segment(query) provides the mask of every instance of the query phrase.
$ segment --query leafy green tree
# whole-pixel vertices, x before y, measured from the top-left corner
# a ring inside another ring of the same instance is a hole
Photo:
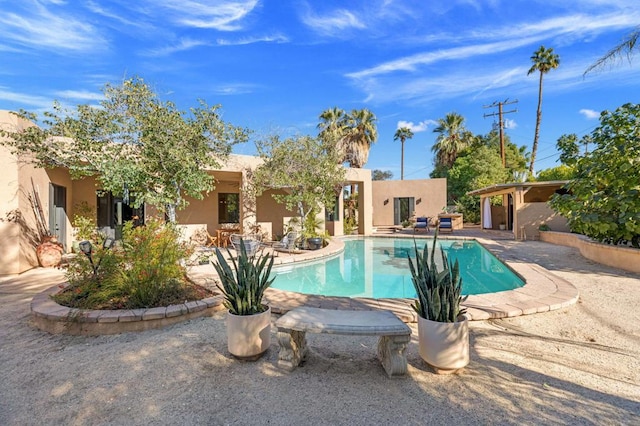
[[[479,197],[466,195],[468,191],[482,188],[490,185],[507,182],[509,178],[509,171],[503,167],[499,152],[487,146],[480,146],[473,150],[469,150],[458,157],[448,173],[448,192],[450,201],[456,203],[467,221],[478,222],[480,209]]]
[[[446,167],[451,167],[455,161],[459,153],[468,147],[471,143],[472,134],[466,131],[464,124],[464,117],[454,112],[446,114],[445,118],[438,119],[438,125],[433,131],[439,134],[432,149],[435,154],[435,165],[442,165]]]
[[[199,107],[190,109],[189,114],[178,110],[173,103],[161,101],[151,88],[140,78],[134,77],[117,86],[108,84],[103,87],[104,98],[99,107],[88,105],[78,105],[75,111],[66,111],[55,101],[53,112],[46,112],[42,127],[31,127],[22,132],[3,132],[16,153],[32,153],[37,164],[45,167],[60,166],[68,168],[72,177],[95,176],[104,190],[123,196],[130,195],[133,203],[138,206],[144,203],[155,205],[165,212],[171,222],[175,222],[176,210],[188,205],[185,196],[202,199],[204,194],[214,188],[214,180],[207,170],[218,168],[231,151],[232,144],[248,140],[248,131],[223,122],[218,113],[219,106],[209,107],[201,100]],[[37,123],[37,115],[22,111],[20,115]]]
[[[260,156],[264,159],[264,163],[256,169],[250,178],[253,190],[257,196],[270,189],[281,189],[283,193],[273,193],[273,197],[277,202],[285,205],[288,210],[300,212],[301,223],[305,223],[307,216],[315,209],[322,205],[331,210],[335,204],[336,195],[340,190],[345,179],[345,169],[341,166],[338,153],[334,146],[320,139],[307,136],[283,139],[274,136],[266,140],[259,141],[257,146]]]
[[[511,180],[519,182],[527,170],[527,166],[529,158],[526,150],[526,146],[522,146],[518,147],[516,144],[512,143],[508,135],[504,135],[505,155],[505,165]],[[500,146],[499,133],[495,130],[491,130],[488,134],[481,136],[476,136],[471,149],[478,146],[484,145],[489,147],[494,150],[499,154],[500,152]]]
[[[624,38],[622,42],[615,46],[604,55],[586,69],[583,75],[585,75],[594,70],[601,69],[606,64],[626,56],[629,58],[637,47],[637,43],[640,38],[640,27]]]
[[[372,180],[389,180],[393,178],[393,173],[390,171],[385,171],[377,169],[372,170]]]
[[[401,180],[405,179],[404,178],[404,144],[406,139],[411,139],[414,135],[410,128],[402,127],[398,129],[394,135],[394,140],[401,140]]]
[[[578,142],[578,138],[576,134],[563,134],[557,141],[556,146],[560,154],[559,158],[562,164],[571,166],[575,164],[579,157],[580,153]]]
[[[542,114],[542,102],[543,80],[543,76],[551,70],[559,67],[560,61],[559,55],[553,53],[553,48],[546,49],[544,46],[542,46],[530,57],[533,64],[528,71],[527,76],[537,71],[539,72],[539,83],[538,100],[535,131],[530,160],[529,175],[534,175],[534,165],[538,148],[539,132]]]
[[[545,169],[540,171],[536,177],[536,181],[548,181],[569,180],[574,178],[575,174],[575,169],[571,166],[564,164],[551,168]]]
[[[611,112],[604,111],[600,118],[600,125],[591,134],[595,149],[575,162],[575,177],[566,187],[567,194],[555,194],[551,200],[552,207],[566,218],[572,231],[580,233],[599,241],[611,244],[623,244],[628,242],[640,249],[640,104],[626,104]]]

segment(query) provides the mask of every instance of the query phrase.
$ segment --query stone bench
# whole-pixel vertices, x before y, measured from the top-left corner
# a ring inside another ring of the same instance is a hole
[[[389,377],[401,376],[407,373],[407,362],[405,354],[406,346],[411,337],[411,329],[390,311],[360,311],[323,309],[308,307],[299,307],[288,312],[276,321],[280,347],[278,365],[282,368],[289,371],[294,370],[305,357],[307,353],[306,333],[321,333],[351,335],[379,336],[377,354],[386,372]]]

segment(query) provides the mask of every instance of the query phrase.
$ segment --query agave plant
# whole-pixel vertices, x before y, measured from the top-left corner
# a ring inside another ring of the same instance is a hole
[[[275,278],[269,278],[274,261],[273,256],[267,253],[249,257],[241,238],[240,249],[237,261],[231,257],[233,269],[223,256],[220,250],[216,250],[217,260],[212,263],[219,276],[222,285],[216,284],[223,293],[225,299],[223,304],[233,315],[252,315],[267,311],[267,306],[262,304],[263,293],[272,283]]]
[[[443,267],[442,271],[438,271],[435,260],[436,246],[438,234],[436,230],[430,257],[427,243],[425,243],[424,249],[421,254],[414,240],[414,246],[416,257],[415,267],[410,256],[408,259],[413,283],[417,296],[417,300],[412,306],[419,316],[428,320],[439,322],[455,322],[460,315],[465,313],[466,309],[461,309],[461,302],[466,299],[461,297],[462,280],[460,276],[458,260],[452,264],[448,259],[446,254],[440,245],[440,252]]]

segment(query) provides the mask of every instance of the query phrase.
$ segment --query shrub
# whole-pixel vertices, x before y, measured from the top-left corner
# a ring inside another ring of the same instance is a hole
[[[596,147],[589,154],[576,160],[574,178],[567,185],[563,194],[553,194],[550,204],[553,208],[566,218],[572,231],[583,234],[598,241],[610,244],[628,244],[640,248],[640,175],[640,104],[625,104],[613,112],[606,111],[601,114],[599,127],[593,130],[591,138]]]
[[[128,296],[128,306],[150,307],[169,299],[180,290],[184,282],[186,272],[180,261],[188,257],[189,252],[185,244],[179,242],[180,233],[174,224],[164,224],[156,220],[151,220],[144,226],[134,228],[132,222],[127,222],[123,229],[123,236],[122,243],[124,266],[120,274],[120,283],[123,293]]]
[[[147,308],[182,303],[186,300],[197,300],[212,293],[207,290],[186,282],[186,269],[180,263],[191,254],[186,245],[179,242],[179,232],[174,225],[151,220],[144,226],[134,228],[132,222],[128,222],[123,228],[123,239],[117,246],[110,249],[104,247],[101,241],[93,241],[91,259],[81,254],[71,261],[67,274],[70,285],[66,290],[53,297],[57,302],[66,306],[84,309],[96,309]]]

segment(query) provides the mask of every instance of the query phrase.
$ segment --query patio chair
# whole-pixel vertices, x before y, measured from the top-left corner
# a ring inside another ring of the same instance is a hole
[[[238,234],[232,234],[230,237],[230,241],[233,247],[238,254],[239,254],[243,245],[248,256],[254,256],[259,249],[261,245],[260,241],[250,236],[245,236]]]
[[[429,224],[430,218],[426,217],[418,217],[414,225],[414,232],[416,232],[421,229],[423,229],[429,232]]]
[[[450,231],[448,232],[453,232],[452,219],[453,218],[447,217],[442,217],[444,218],[439,218],[438,223],[438,228],[440,231],[445,230]]]
[[[290,231],[283,237],[281,241],[275,242],[272,246],[273,250],[281,251],[294,252],[296,248],[295,246],[299,234],[295,231]]]

